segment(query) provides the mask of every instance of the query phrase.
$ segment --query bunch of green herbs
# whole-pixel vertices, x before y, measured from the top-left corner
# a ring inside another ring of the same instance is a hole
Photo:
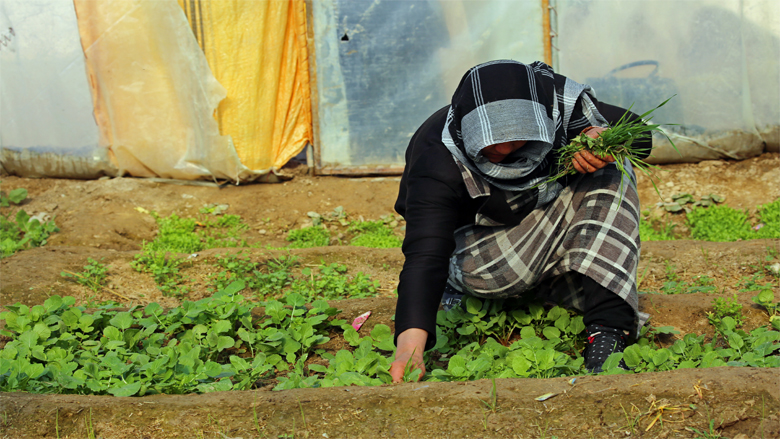
[[[676,151],[677,149],[673,142],[665,133],[660,124],[646,123],[652,119],[652,113],[675,96],[672,96],[656,107],[642,114],[637,118],[632,120],[628,118],[628,112],[624,113],[619,120],[600,133],[598,137],[594,139],[583,133],[577,136],[568,144],[561,147],[558,151],[558,173],[550,177],[547,181],[549,183],[567,175],[577,174],[573,164],[575,154],[583,150],[587,150],[599,157],[612,156],[615,160],[615,164],[622,174],[621,182],[630,175],[625,165],[626,159],[630,162],[633,168],[648,176],[657,192],[660,193],[653,180],[653,171],[656,167],[637,157],[649,153],[646,149],[636,146],[635,142],[651,139],[653,132],[661,132],[671,144]]]

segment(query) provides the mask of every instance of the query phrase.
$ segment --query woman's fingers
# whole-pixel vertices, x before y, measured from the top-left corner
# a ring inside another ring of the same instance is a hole
[[[389,372],[392,378],[392,383],[398,383],[403,382],[405,373],[414,371],[416,369],[420,369],[420,374],[416,378],[417,382],[425,373],[425,367],[423,363],[412,357],[411,363],[408,358],[402,356],[391,363],[391,366]]]
[[[580,173],[591,173],[606,166],[607,164],[615,161],[614,157],[610,155],[599,157],[586,150],[582,150],[574,154],[572,163],[576,171]]]

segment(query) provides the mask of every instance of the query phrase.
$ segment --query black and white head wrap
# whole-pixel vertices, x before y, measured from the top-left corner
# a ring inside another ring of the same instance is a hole
[[[443,143],[460,163],[498,188],[510,191],[522,191],[535,186],[547,179],[555,164],[555,151],[569,140],[569,133],[579,134],[581,130],[589,126],[607,126],[607,122],[598,111],[590,98],[591,88],[554,73],[548,65],[538,61],[528,65],[510,60],[500,60],[481,64],[469,70],[462,79],[452,99],[442,137]],[[482,149],[490,145],[511,141],[527,141],[525,145],[510,155],[500,163],[492,163],[480,153]]]

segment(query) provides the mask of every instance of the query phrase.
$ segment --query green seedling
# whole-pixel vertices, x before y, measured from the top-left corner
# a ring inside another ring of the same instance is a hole
[[[305,418],[305,414],[300,400],[298,400],[298,404],[299,406],[303,424],[303,428],[306,429],[307,427],[307,426]]]
[[[94,292],[97,293],[101,291],[104,285],[107,275],[107,267],[92,258],[88,258],[88,264],[83,267],[84,271],[77,273],[66,271],[62,271],[61,276],[74,279],[77,283],[85,286]]]
[[[715,422],[712,418],[709,422],[709,430],[704,432],[701,431],[695,428],[690,427],[686,427],[686,430],[690,431],[698,435],[697,439],[728,439],[720,435],[714,427],[714,422]]]
[[[495,378],[492,378],[492,389],[489,398],[490,399],[486,401],[481,399],[478,400],[484,405],[483,410],[483,426],[485,431],[487,431],[487,419],[490,413],[496,413],[497,409],[497,393],[496,382]]]
[[[638,424],[641,417],[643,416],[641,412],[634,416],[630,415],[627,410],[623,406],[621,402],[620,405],[622,412],[623,410],[624,417],[626,421],[624,428],[628,429],[627,434],[629,436],[633,435],[636,429],[638,432]],[[632,403],[632,412],[635,407]]]
[[[743,322],[742,310],[742,306],[738,301],[737,295],[735,293],[731,299],[715,298],[712,302],[714,312],[708,312],[707,315],[708,319],[713,326],[719,327],[724,317],[731,317],[736,323],[737,327],[742,326]]]
[[[23,188],[12,189],[6,196],[6,192],[0,191],[0,207],[8,207],[12,204],[19,205],[26,199],[28,195],[28,191]]]
[[[95,432],[93,424],[92,415],[92,408],[90,408],[88,413],[85,417],[85,426],[87,434],[87,438],[90,439],[95,439]]]
[[[0,258],[9,256],[18,251],[45,245],[50,235],[55,232],[60,231],[53,219],[44,222],[30,217],[25,210],[21,209],[16,213],[14,222],[4,215],[0,213]]]
[[[355,234],[349,245],[377,248],[396,248],[401,247],[402,240],[395,235],[392,228],[384,220],[368,221],[354,223],[348,228],[347,232]]]

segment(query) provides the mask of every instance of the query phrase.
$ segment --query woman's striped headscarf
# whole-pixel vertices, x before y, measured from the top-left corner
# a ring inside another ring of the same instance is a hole
[[[590,99],[591,88],[555,73],[548,65],[538,61],[528,65],[509,60],[500,60],[484,63],[472,68],[463,77],[453,97],[442,136],[443,143],[459,162],[498,188],[511,191],[521,191],[538,185],[555,172],[557,149],[587,126],[608,126],[606,121]],[[500,163],[492,163],[480,153],[488,145],[517,140],[528,141],[525,145],[510,155]]]

